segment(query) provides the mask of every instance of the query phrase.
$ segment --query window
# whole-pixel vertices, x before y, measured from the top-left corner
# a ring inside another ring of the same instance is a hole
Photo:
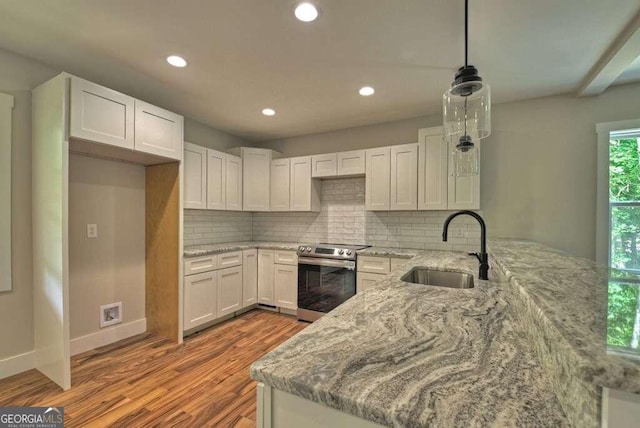
[[[640,129],[611,132],[609,136],[608,155],[608,179],[609,239],[608,263],[611,268],[609,276],[608,300],[607,340],[609,346],[622,351],[639,351],[640,337],[640,265]]]

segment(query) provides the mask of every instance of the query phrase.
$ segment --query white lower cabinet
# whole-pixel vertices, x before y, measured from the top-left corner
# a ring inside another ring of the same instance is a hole
[[[184,296],[183,331],[192,330],[201,326],[205,327],[212,321],[233,314],[243,308],[256,304],[257,284],[257,250],[238,251],[188,258],[184,259]]]
[[[243,270],[242,304],[242,308],[257,304],[258,267],[258,251],[255,249],[243,250],[243,260],[242,264]]]
[[[297,279],[298,273],[296,252],[292,251],[274,250],[258,250],[258,303],[293,310],[297,309]]]
[[[276,306],[287,309],[296,310],[297,308],[297,291],[298,269],[297,265],[284,265],[276,264],[274,270],[274,283],[275,305]]]
[[[386,276],[397,268],[408,263],[410,259],[403,258],[376,256],[370,256],[364,255],[357,258],[356,289],[357,293],[363,292],[370,288],[373,284]]]
[[[258,303],[273,306],[275,301],[274,296],[274,250],[264,250],[260,249],[258,252]]]
[[[243,266],[237,266],[217,271],[218,279],[218,296],[217,301],[218,317],[222,317],[233,313],[242,308],[243,274]]]
[[[218,295],[217,270],[204,273],[186,276],[184,282],[184,330],[191,329],[213,320],[217,317],[217,299]]]

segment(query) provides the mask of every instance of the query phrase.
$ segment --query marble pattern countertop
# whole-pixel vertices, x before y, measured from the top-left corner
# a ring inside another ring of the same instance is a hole
[[[358,255],[372,256],[385,257],[402,258],[409,259],[419,254],[421,250],[415,250],[398,248],[386,247],[370,247],[357,251]]]
[[[251,372],[253,378],[275,388],[387,426],[568,426],[569,422],[549,379],[518,319],[510,308],[508,284],[500,280],[499,269],[492,270],[489,281],[476,280],[475,289],[461,290],[405,283],[399,280],[405,272],[416,266],[467,272],[476,275],[478,267],[476,260],[463,253],[439,251],[418,251],[408,263],[397,268],[366,291],[357,295],[253,364]],[[396,256],[400,253],[373,250],[367,254]]]
[[[283,250],[290,251],[296,251],[302,243],[282,242],[263,242],[241,241],[239,242],[233,242],[218,244],[203,245],[189,246],[184,248],[184,257],[196,257],[215,254],[219,254],[229,252],[256,248],[263,249]]]
[[[640,361],[607,352],[607,294],[610,269],[597,266],[595,262],[582,258],[529,241],[494,239],[489,242],[493,259],[520,296],[524,296],[534,309],[527,311],[531,323],[543,323],[547,341],[552,341],[557,348],[562,348],[561,357],[577,376],[592,384],[640,394]]]

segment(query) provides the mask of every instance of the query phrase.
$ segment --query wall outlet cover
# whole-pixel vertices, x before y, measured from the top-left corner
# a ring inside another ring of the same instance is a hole
[[[463,238],[465,237],[465,233],[463,229],[461,228],[454,228],[451,232],[450,236],[457,238]]]
[[[98,231],[97,224],[87,224],[87,237],[90,238],[97,238],[98,234]]]
[[[112,303],[113,304],[104,305],[100,307],[100,328],[104,328],[113,325],[118,324],[122,322],[122,302]]]

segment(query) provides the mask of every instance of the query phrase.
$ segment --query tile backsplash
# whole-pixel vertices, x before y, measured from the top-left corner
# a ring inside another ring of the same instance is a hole
[[[478,251],[480,231],[477,222],[471,218],[459,217],[451,223],[448,244],[441,241],[442,224],[451,211],[375,212],[365,211],[365,178],[346,178],[322,181],[322,208],[320,213],[269,212],[265,213],[241,213],[185,210],[185,245],[192,245],[246,240],[303,242],[364,243],[375,246],[426,249]]]
[[[184,209],[184,246],[241,241],[247,241],[252,239],[252,213],[248,212],[217,211],[203,210],[194,210]]]

